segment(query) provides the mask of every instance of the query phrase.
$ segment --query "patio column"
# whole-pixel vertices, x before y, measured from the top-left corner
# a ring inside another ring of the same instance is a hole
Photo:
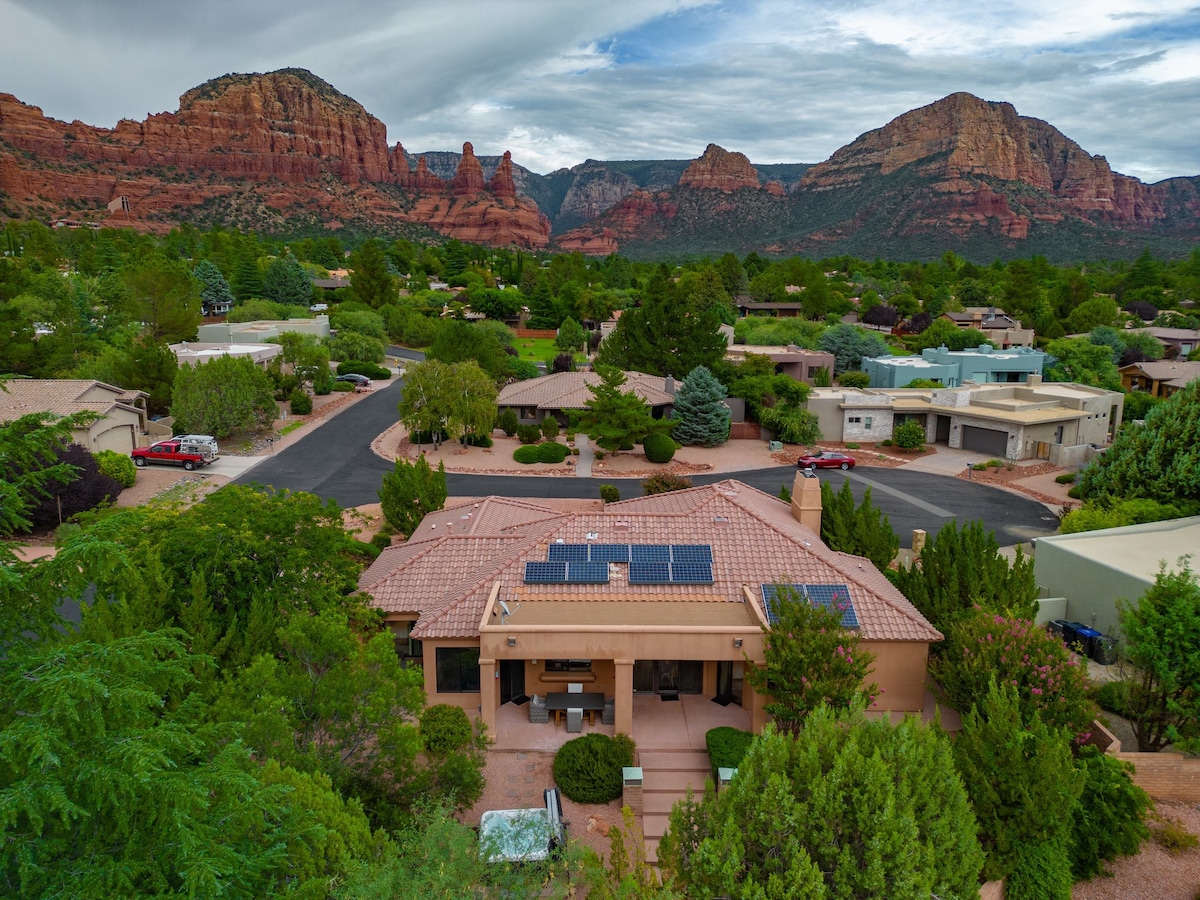
[[[481,658],[479,662],[480,674],[480,717],[491,735],[495,735],[497,699],[497,668],[495,659]]]
[[[614,732],[633,735],[632,717],[633,707],[633,659],[614,659],[615,677],[614,696],[615,700],[614,715]]]

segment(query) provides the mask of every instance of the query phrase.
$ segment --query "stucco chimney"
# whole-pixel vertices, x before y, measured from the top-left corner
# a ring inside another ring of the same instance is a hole
[[[795,519],[818,535],[820,534],[822,510],[820,482],[813,471],[804,469],[797,469],[792,488],[791,513]]]

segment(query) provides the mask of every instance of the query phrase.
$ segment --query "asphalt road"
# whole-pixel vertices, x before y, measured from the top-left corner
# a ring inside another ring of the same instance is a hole
[[[911,546],[912,529],[921,528],[933,534],[952,518],[964,523],[980,518],[1003,546],[1020,543],[1056,530],[1057,520],[1044,505],[1022,495],[978,483],[906,470],[863,467],[851,471],[823,470],[818,475],[837,491],[848,478],[857,500],[871,487],[873,504],[887,514],[904,547]],[[396,422],[401,380],[393,379],[309,434],[237,478],[235,483],[269,485],[275,488],[310,492],[346,507],[378,502],[378,489],[391,465],[370,451],[370,441]],[[614,483],[626,499],[641,495],[638,479],[446,474],[449,496],[499,495],[530,498],[599,497],[600,484]],[[693,476],[693,484],[702,485],[732,477],[773,495],[792,483],[796,470],[788,465],[743,472]]]

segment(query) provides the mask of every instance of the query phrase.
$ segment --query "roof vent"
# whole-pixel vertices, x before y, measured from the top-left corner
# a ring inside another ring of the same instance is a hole
[[[727,527],[730,521],[728,517],[724,516],[715,516],[713,520],[714,525],[718,527]]]
[[[615,531],[620,532],[628,532],[632,529],[629,522],[618,522],[613,525]]]

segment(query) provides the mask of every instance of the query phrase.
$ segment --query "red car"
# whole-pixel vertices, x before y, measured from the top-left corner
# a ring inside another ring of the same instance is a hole
[[[838,468],[845,470],[852,468],[857,464],[854,457],[847,454],[835,451],[821,451],[818,454],[800,457],[797,463],[798,468]]]

